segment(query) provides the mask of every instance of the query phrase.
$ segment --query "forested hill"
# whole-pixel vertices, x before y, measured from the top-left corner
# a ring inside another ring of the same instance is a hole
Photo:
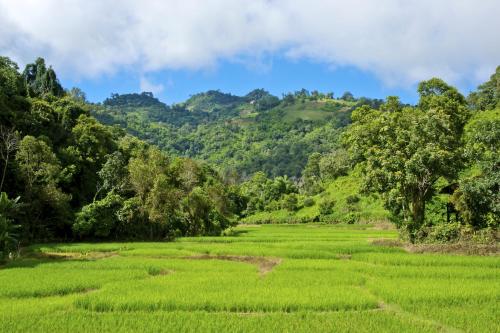
[[[150,93],[113,95],[95,108],[94,115],[102,122],[109,125],[117,124],[131,133],[156,145],[174,155],[190,157],[207,161],[226,174],[245,179],[250,175],[260,170],[271,177],[285,175],[292,177],[299,177],[309,155],[314,152],[329,152],[337,146],[339,134],[344,126],[350,122],[350,114],[357,106],[366,105],[377,108],[383,101],[364,98],[356,99],[349,92],[338,98],[334,98],[332,93],[323,94],[316,91],[310,92],[304,89],[279,98],[262,89],[256,89],[244,96],[237,96],[213,90],[193,95],[185,102],[169,106],[159,101]]]
[[[235,221],[242,209],[237,187],[227,185],[216,171],[205,163],[199,163],[190,159],[171,156],[115,127],[106,126],[98,122],[89,112],[96,106],[86,103],[84,93],[78,89],[64,90],[51,67],[46,66],[44,59],[38,58],[21,72],[17,64],[8,58],[0,56],[0,259],[17,252],[20,242],[86,239],[138,239],[162,240],[181,235],[218,235]],[[149,94],[124,97],[113,96],[109,103],[117,105],[133,105],[137,107],[148,107],[151,112],[165,107]]]
[[[403,105],[395,95],[383,101],[355,98],[349,93],[337,99],[331,95],[303,90],[277,98],[262,90],[255,90],[245,96],[234,96],[215,91],[194,95],[184,103],[166,106],[149,93],[110,96],[103,104],[88,104],[80,89],[65,90],[59,83],[55,72],[41,57],[21,70],[10,58],[0,56],[0,258],[13,254],[21,242],[85,239],[89,240],[118,239],[160,240],[183,235],[218,235],[241,219],[254,223],[306,222],[312,221],[356,223],[391,219],[412,242],[465,240],[496,241],[500,222],[500,163],[498,149],[500,142],[500,66],[487,82],[466,98],[455,88],[436,77],[418,85],[419,103],[414,106]],[[163,150],[125,133],[124,129],[159,146]],[[178,156],[193,156],[208,163]]]

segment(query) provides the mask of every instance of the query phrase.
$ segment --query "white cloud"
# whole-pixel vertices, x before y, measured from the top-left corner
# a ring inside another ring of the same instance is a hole
[[[140,82],[140,91],[143,92],[151,92],[155,95],[160,94],[164,89],[165,88],[163,84],[156,84],[152,82],[145,77],[141,77]],[[169,85],[170,83],[172,81],[169,81]]]
[[[439,76],[453,82],[485,80],[500,62],[500,45],[498,41],[500,0],[353,0],[349,1],[319,0],[141,0],[123,0],[119,2],[108,0],[0,0],[0,54],[6,54],[23,64],[41,54],[67,77],[94,77],[124,69],[131,69],[142,74],[162,69],[213,69],[219,60],[248,61],[253,67],[263,54],[282,53],[291,58],[307,58],[324,62],[330,66],[353,66],[373,73],[389,85],[407,85],[432,76]]]

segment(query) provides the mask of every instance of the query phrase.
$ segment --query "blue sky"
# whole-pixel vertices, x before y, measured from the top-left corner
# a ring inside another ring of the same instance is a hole
[[[89,100],[93,102],[101,102],[112,93],[125,93],[140,92],[146,88],[140,84],[141,78],[152,84],[155,96],[167,104],[177,103],[186,100],[190,95],[212,89],[217,89],[237,95],[243,95],[256,88],[263,88],[280,97],[283,93],[296,91],[302,88],[327,92],[333,91],[337,97],[348,90],[358,97],[363,96],[375,98],[384,98],[389,95],[398,95],[405,103],[415,103],[418,97],[414,85],[406,87],[389,87],[371,73],[352,66],[333,68],[327,64],[305,60],[292,61],[282,57],[275,57],[265,65],[258,68],[240,63],[225,61],[220,62],[216,67],[208,70],[163,70],[145,75],[132,71],[125,71],[92,79],[76,80],[69,78],[60,78],[65,87],[77,86],[85,91]]]
[[[166,103],[181,102],[194,93],[214,89],[241,95],[255,88],[264,88],[276,95],[303,88],[327,92],[332,90],[337,96],[347,90],[358,96],[381,98],[397,94],[404,102],[413,103],[417,101],[416,86],[419,81],[439,77],[456,86],[465,94],[488,79],[500,62],[500,45],[498,41],[500,1],[496,0],[285,0],[140,0],[123,0],[118,7],[115,0],[42,0],[0,0],[0,55],[8,56],[23,66],[41,55],[54,67],[65,87],[77,86],[83,89],[91,101],[101,101],[113,93],[151,91]]]

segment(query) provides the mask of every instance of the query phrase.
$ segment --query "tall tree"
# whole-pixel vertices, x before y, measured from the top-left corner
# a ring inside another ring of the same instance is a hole
[[[32,136],[25,136],[21,141],[16,156],[16,160],[27,187],[27,192],[31,194],[35,184],[46,184],[54,181],[58,176],[61,169],[60,167],[60,163],[49,145],[45,142]]]
[[[59,97],[64,95],[64,91],[57,78],[55,71],[50,67],[47,69],[44,58],[37,58],[35,62],[30,64],[26,65],[23,75],[27,88],[28,96],[34,97],[43,96],[49,94]]]
[[[461,146],[463,129],[469,115],[464,98],[458,91],[441,80],[436,78],[420,83],[418,89],[420,99],[417,107],[393,107],[400,104],[391,98],[382,110],[374,110],[367,107],[360,108],[353,112],[353,124],[347,133],[345,139],[355,156],[362,157],[365,176],[365,190],[382,193],[387,207],[395,216],[399,217],[406,228],[412,241],[416,233],[424,223],[426,203],[432,198],[436,181],[442,177],[454,180],[463,165],[463,153]]]

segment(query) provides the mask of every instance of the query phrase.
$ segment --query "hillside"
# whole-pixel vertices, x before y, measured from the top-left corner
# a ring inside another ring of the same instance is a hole
[[[383,203],[378,195],[360,195],[361,175],[359,168],[352,171],[347,175],[323,183],[324,191],[312,196],[301,194],[299,198],[296,209],[289,210],[283,209],[260,211],[244,218],[241,223],[258,224],[291,223],[310,222],[314,221],[332,223],[370,223],[387,221],[390,213],[383,207]]]
[[[207,161],[226,174],[238,174],[243,179],[258,171],[263,171],[269,176],[287,175],[291,177],[299,177],[311,152],[327,152],[337,145],[337,138],[343,127],[350,122],[350,114],[357,106],[366,104],[377,106],[381,101],[368,99],[350,100],[335,99],[323,94],[312,94],[304,90],[286,95],[281,100],[262,89],[256,89],[244,96],[236,96],[214,90],[193,95],[185,102],[169,106],[160,102],[150,93],[119,95],[114,94],[101,105],[95,107],[94,116],[107,125],[119,125],[130,133],[158,146],[171,154],[199,159]]]

